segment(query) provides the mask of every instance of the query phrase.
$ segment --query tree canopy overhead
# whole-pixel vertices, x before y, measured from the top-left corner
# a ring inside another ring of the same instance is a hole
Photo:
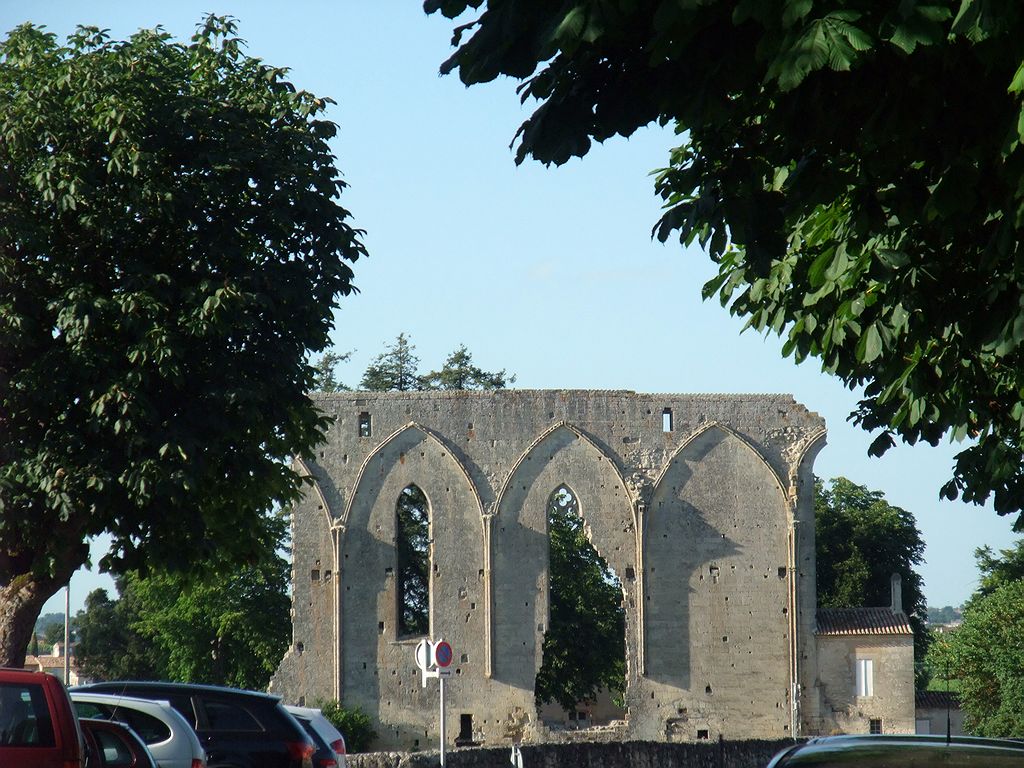
[[[528,157],[556,165],[588,152],[593,142],[630,134],[648,123],[673,124],[682,141],[655,182],[666,211],[654,230],[661,240],[700,241],[720,270],[704,288],[755,329],[785,337],[784,353],[800,361],[811,356],[850,387],[864,386],[864,398],[851,418],[877,435],[870,452],[881,455],[898,437],[909,443],[969,438],[941,495],[980,503],[992,497],[1000,515],[1024,509],[1024,279],[1020,233],[1024,223],[1024,64],[1024,7],[987,0],[876,2],[869,0],[571,0],[525,4],[511,0],[425,0],[425,10],[454,18],[474,8],[479,16],[455,28],[455,52],[441,67],[471,85],[506,75],[519,79],[521,97],[536,107],[515,137],[517,163]]]
[[[100,567],[118,573],[153,562],[172,570],[217,553],[226,561],[251,562],[276,534],[260,513],[296,498],[302,481],[284,459],[313,449],[328,423],[306,396],[315,376],[306,355],[326,347],[338,296],[353,291],[349,264],[365,251],[337,198],[344,187],[328,144],[337,127],[322,117],[329,101],[293,87],[285,72],[244,54],[232,20],[210,16],[187,45],[156,29],[116,42],[95,28],[80,28],[62,44],[39,28],[24,25],[0,42],[0,417],[0,664],[20,666],[39,607],[88,559],[87,537],[107,532],[113,541]]]

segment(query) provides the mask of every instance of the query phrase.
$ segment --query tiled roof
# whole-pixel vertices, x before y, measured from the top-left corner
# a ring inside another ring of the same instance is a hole
[[[913,635],[912,630],[905,613],[896,614],[888,607],[880,608],[862,608],[818,609],[817,614],[817,635],[822,636],[865,635]]]
[[[929,690],[927,691],[917,691],[915,695],[915,707],[925,709],[945,709],[948,707],[952,709],[959,709],[960,706],[958,694],[951,692]]]

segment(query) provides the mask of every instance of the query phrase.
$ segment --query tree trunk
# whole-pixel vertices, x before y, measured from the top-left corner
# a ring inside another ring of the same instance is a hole
[[[62,585],[52,579],[34,579],[30,574],[21,574],[0,589],[0,666],[20,668],[24,666],[26,653],[33,636],[35,624],[43,606],[50,597],[57,593]]]
[[[34,559],[44,559],[48,552],[21,552],[13,556],[0,549],[0,667],[23,667],[28,647],[33,637],[35,624],[45,603],[69,582],[71,575],[88,561],[88,546],[81,535],[72,526],[53,528],[48,534],[53,544],[55,540],[64,540],[56,549],[60,554],[51,565],[52,570],[41,575],[32,566]]]

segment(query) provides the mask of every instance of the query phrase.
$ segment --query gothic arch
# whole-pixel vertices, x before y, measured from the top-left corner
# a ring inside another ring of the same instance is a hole
[[[376,448],[368,454],[361,464],[352,493],[349,498],[340,522],[344,525],[348,523],[356,496],[356,492],[362,484],[367,471],[371,464],[383,454],[387,448],[411,433],[418,432],[425,438],[436,444],[459,469],[473,495],[476,508],[481,516],[483,515],[483,504],[478,490],[465,466],[444,440],[428,428],[415,422],[410,422],[384,439]]]
[[[743,687],[727,683],[751,675],[775,675],[781,703],[778,708],[779,733],[788,722],[786,700],[790,682],[779,673],[790,668],[790,544],[791,510],[786,489],[775,470],[747,439],[724,425],[712,422],[688,437],[671,456],[658,477],[644,523],[643,539],[646,673],[650,679],[677,692],[672,695],[697,707],[707,692],[742,709]]]
[[[333,514],[324,494],[319,480],[311,470],[306,461],[297,456],[294,460],[299,468],[299,474],[303,477],[307,477],[311,480],[316,503],[318,504],[319,509],[323,511],[326,519],[326,523],[329,528],[333,528],[338,523]]]
[[[485,615],[483,589],[485,527],[480,496],[468,472],[451,447],[430,430],[412,422],[392,433],[370,452],[360,466],[343,516],[344,530],[339,551],[342,584],[340,588],[340,618],[341,677],[349,691],[358,689],[363,697],[353,702],[385,721],[393,715],[378,708],[388,705],[378,695],[380,682],[376,675],[379,669],[408,669],[417,638],[406,638],[399,632],[398,613],[396,535],[396,505],[401,491],[414,483],[424,494],[430,507],[433,556],[429,591],[430,635],[447,639],[467,659],[459,664],[465,675],[481,674],[485,668]]]
[[[581,429],[560,421],[534,439],[514,464],[497,497],[491,528],[493,642],[492,649],[494,676],[518,688],[533,691],[534,680],[541,663],[541,649],[548,619],[548,549],[547,508],[551,494],[562,484],[572,489],[592,545],[621,579],[627,608],[626,645],[634,648],[636,623],[628,616],[635,605],[635,572],[637,560],[636,513],[621,473],[614,459]]]
[[[677,456],[688,448],[692,443],[711,430],[717,430],[736,439],[750,450],[764,466],[773,478],[780,492],[785,496],[787,493],[786,486],[766,458],[743,436],[726,425],[716,421],[713,421],[703,425],[687,437],[673,452],[660,471],[654,484],[655,494],[663,482]]]

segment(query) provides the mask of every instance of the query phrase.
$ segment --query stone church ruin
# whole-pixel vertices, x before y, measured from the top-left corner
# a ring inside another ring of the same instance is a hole
[[[293,511],[293,642],[270,688],[295,704],[337,699],[372,716],[381,748],[425,748],[438,739],[437,685],[422,686],[413,655],[424,625],[454,648],[454,672],[447,684],[447,744],[460,740],[487,745],[586,738],[674,741],[783,737],[828,732],[836,717],[818,670],[815,599],[813,463],[826,438],[824,421],[788,396],[643,394],[625,391],[500,391],[490,392],[341,393],[315,396],[320,409],[335,418],[326,446],[300,465],[313,485]],[[559,488],[571,492],[590,541],[620,581],[625,618],[626,691],[622,719],[588,732],[553,727],[540,716],[533,697],[548,615],[548,504]],[[403,494],[418,493],[426,500],[419,530],[426,550],[422,624],[402,616],[404,580],[398,574],[396,506]],[[841,654],[831,650],[830,665],[846,675]],[[842,707],[864,710],[866,701],[845,697]],[[830,647],[843,643],[841,625]]]

